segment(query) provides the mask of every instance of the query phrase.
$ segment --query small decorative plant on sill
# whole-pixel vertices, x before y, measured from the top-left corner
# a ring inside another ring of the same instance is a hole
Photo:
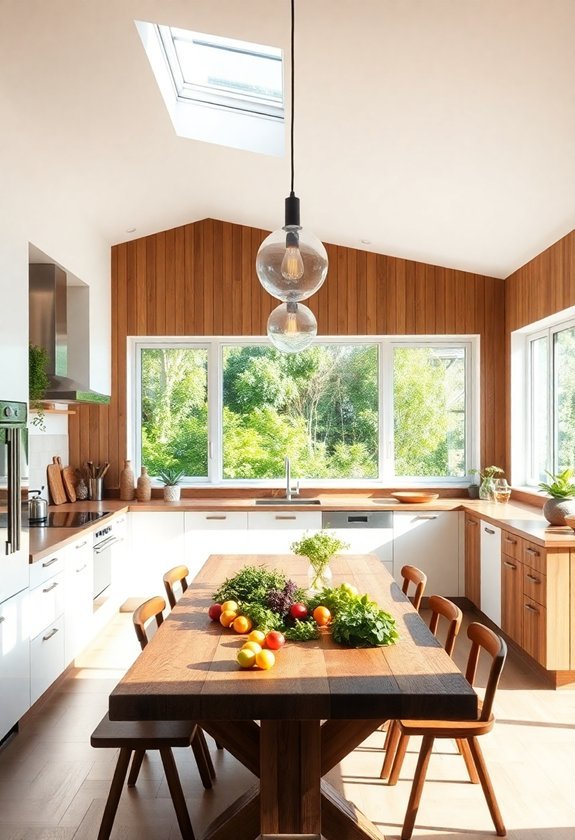
[[[298,555],[308,557],[310,564],[308,571],[309,591],[313,593],[331,586],[332,578],[332,572],[329,566],[329,561],[334,554],[342,549],[349,548],[348,544],[326,531],[322,530],[313,534],[304,534],[302,539],[291,544],[291,551]]]
[[[550,524],[555,525],[566,525],[565,515],[575,514],[575,482],[573,482],[574,471],[572,468],[568,468],[557,474],[553,474],[547,471],[546,474],[551,478],[551,483],[539,482],[539,489],[548,493],[552,497],[545,502],[543,508],[543,514]]]
[[[173,467],[167,467],[163,470],[159,472],[158,476],[164,485],[164,501],[169,502],[179,501],[181,493],[180,482],[184,475],[184,471],[176,467],[172,466]]]
[[[505,471],[501,468],[493,465],[480,470],[473,469],[469,470],[469,474],[478,474],[481,478],[479,489],[479,499],[486,501],[490,501],[494,499],[494,479],[496,475],[502,475]]]
[[[45,349],[37,345],[29,343],[29,391],[30,409],[35,412],[35,416],[31,420],[32,425],[36,426],[41,431],[46,431],[45,418],[45,414],[41,401],[44,397],[49,384],[48,376],[46,371],[48,362],[48,354]]]

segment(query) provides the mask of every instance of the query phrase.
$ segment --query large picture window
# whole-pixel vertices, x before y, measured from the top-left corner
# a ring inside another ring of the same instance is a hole
[[[473,463],[477,443],[474,436],[472,367],[473,341],[434,339],[361,338],[323,339],[299,354],[281,354],[264,339],[205,338],[200,340],[132,339],[135,431],[133,458],[137,466],[146,465],[152,477],[170,465],[183,470],[188,483],[272,482],[284,478],[284,458],[289,455],[293,477],[321,482],[368,482],[401,480],[462,482]]]

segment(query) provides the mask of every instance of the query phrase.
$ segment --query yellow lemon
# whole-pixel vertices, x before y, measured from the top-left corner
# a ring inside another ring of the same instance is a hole
[[[273,667],[275,663],[275,657],[272,651],[267,649],[264,649],[255,655],[255,662],[258,667],[263,670],[267,670]]]
[[[227,611],[232,611],[237,614],[239,610],[239,605],[234,600],[229,600],[222,603],[222,612]]]
[[[251,668],[255,663],[256,657],[256,653],[249,649],[243,648],[238,651],[237,656],[237,661],[241,668]]]
[[[251,631],[248,636],[248,641],[253,641],[261,645],[262,645],[265,639],[266,634],[262,631],[257,629]]]
[[[261,652],[262,648],[260,644],[254,641],[247,641],[242,647],[241,649],[244,650],[246,649],[251,651],[255,654]]]

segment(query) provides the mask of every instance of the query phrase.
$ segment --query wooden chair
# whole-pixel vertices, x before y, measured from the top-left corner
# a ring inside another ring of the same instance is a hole
[[[163,580],[170,608],[174,607],[177,601],[174,586],[179,585],[182,594],[187,590],[188,586],[187,577],[189,573],[188,567],[184,565],[179,565],[166,572],[163,576]]]
[[[424,591],[426,586],[427,580],[426,574],[415,566],[406,565],[401,568],[401,575],[403,579],[402,592],[409,597],[415,609],[419,612]],[[415,592],[413,596],[409,596],[408,591],[411,583],[415,585]]]
[[[146,750],[157,749],[160,754],[182,837],[186,840],[196,840],[194,835],[172,750],[175,747],[192,747],[204,787],[211,788],[215,775],[202,731],[195,723],[188,721],[112,721],[106,713],[92,734],[91,745],[95,748],[112,748],[120,750],[98,835],[98,840],[109,840],[131,757],[133,756],[127,783],[129,788],[135,786]],[[163,598],[155,597],[140,605],[134,613],[133,620],[142,649],[146,646],[148,639],[146,624],[153,617],[157,626],[162,625],[165,602]]]
[[[422,736],[422,742],[418,761],[401,836],[402,840],[411,838],[416,819],[428,764],[435,739],[453,739],[457,741],[472,783],[481,784],[498,837],[505,836],[506,831],[479,743],[478,737],[491,731],[494,724],[492,709],[496,691],[507,654],[505,641],[484,625],[474,622],[468,627],[467,636],[472,641],[465,675],[470,685],[474,684],[479,656],[483,649],[492,659],[483,701],[480,705],[478,719],[462,721],[432,720],[398,720],[400,738],[389,780],[390,785],[396,784],[402,766],[408,739],[412,735]]]
[[[463,616],[461,609],[449,599],[436,595],[429,596],[428,606],[431,610],[431,616],[429,626],[432,633],[436,636],[441,618],[447,622],[447,629],[444,647],[447,653],[451,656],[460,630]],[[389,777],[400,736],[398,721],[392,719],[389,723],[384,744],[385,756],[380,776],[383,780]]]

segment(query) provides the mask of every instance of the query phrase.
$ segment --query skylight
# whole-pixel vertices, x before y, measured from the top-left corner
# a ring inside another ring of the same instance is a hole
[[[281,49],[152,23],[135,21],[157,82],[176,131],[179,136],[280,156],[284,150],[283,62]]]

